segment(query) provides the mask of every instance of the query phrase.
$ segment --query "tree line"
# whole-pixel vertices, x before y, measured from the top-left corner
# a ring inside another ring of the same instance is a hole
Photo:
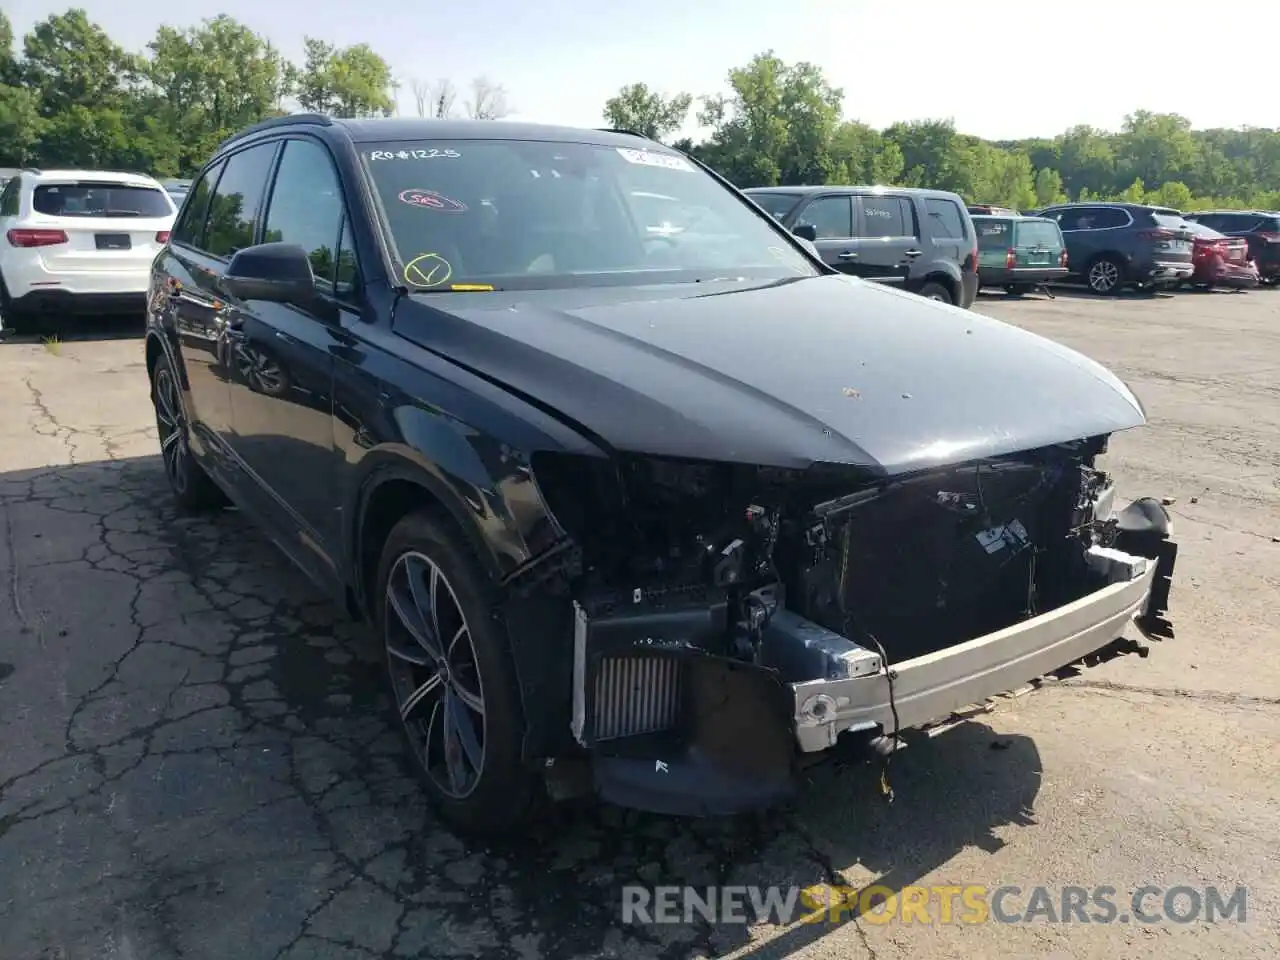
[[[696,100],[690,93],[665,94],[639,82],[626,86],[604,103],[603,118],[609,126],[643,134],[689,152],[740,187],[834,183],[920,186],[954,191],[972,203],[992,203],[1025,210],[1067,200],[1117,200],[1157,204],[1185,210],[1216,207],[1280,209],[1280,130],[1261,128],[1193,130],[1185,117],[1139,110],[1127,117],[1118,133],[1077,125],[1054,137],[994,142],[957,131],[953,122],[942,119],[902,122],[881,131],[844,116],[845,92],[829,83],[820,67],[809,62],[787,63],[768,50],[728,73],[726,94],[699,97],[695,118],[710,134],[700,142],[668,139],[684,127]]]
[[[395,114],[403,80],[394,76],[387,62],[365,43],[340,48],[313,38],[304,38],[304,62],[293,64],[269,41],[229,16],[218,16],[186,28],[161,25],[143,53],[128,52],[77,7],[38,22],[16,49],[11,22],[0,12],[0,166],[19,167],[129,169],[164,177],[192,175],[226,137],[253,123],[300,109],[351,118]],[[460,111],[477,118],[497,118],[509,112],[505,90],[482,76],[470,81],[469,97],[461,97],[451,79],[411,83],[419,115],[449,117]]]
[[[707,136],[673,142],[741,186],[842,182],[931,187],[956,191],[967,200],[1028,209],[1064,200],[1119,199],[1189,209],[1217,206],[1280,209],[1280,131],[1261,128],[1194,130],[1183,116],[1136,110],[1116,133],[1078,125],[1054,137],[995,142],[959,132],[948,119],[901,122],[880,131],[845,116],[845,94],[812,62],[787,63],[768,50],[728,73],[726,94],[661,93],[641,82],[624,87],[604,103],[604,122],[668,142],[694,115]],[[0,166],[84,167],[140,170],[164,177],[192,174],[227,136],[263,119],[299,109],[352,118],[396,114],[402,95],[418,116],[500,118],[512,112],[503,87],[479,76],[463,91],[450,79],[399,78],[367,43],[341,47],[305,37],[302,63],[291,63],[271,42],[225,14],[182,29],[162,24],[144,52],[128,52],[77,7],[37,23],[16,48],[11,24],[0,12]]]

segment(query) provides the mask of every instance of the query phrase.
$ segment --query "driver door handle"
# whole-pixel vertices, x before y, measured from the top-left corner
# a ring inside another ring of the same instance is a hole
[[[853,260],[858,258],[859,254],[854,251],[844,251],[837,254],[837,258],[843,260]]]

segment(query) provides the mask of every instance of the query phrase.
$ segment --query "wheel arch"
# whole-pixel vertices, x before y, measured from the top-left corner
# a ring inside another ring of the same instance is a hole
[[[169,362],[178,380],[179,385],[185,395],[190,389],[184,364],[180,362],[174,345],[161,330],[152,329],[147,332],[145,340],[145,357],[147,373],[149,382],[153,379],[156,367],[161,357],[165,357]]]
[[[367,619],[371,613],[370,604],[382,548],[391,530],[406,515],[420,509],[431,510],[459,533],[491,576],[500,580],[504,571],[496,553],[482,531],[476,512],[439,472],[431,469],[408,449],[384,449],[370,452],[360,481],[355,487],[349,513],[347,555],[355,606]]]
[[[953,305],[960,303],[961,284],[959,278],[943,270],[935,269],[925,275],[919,286],[920,290],[930,283],[936,283],[946,288],[952,298]]]

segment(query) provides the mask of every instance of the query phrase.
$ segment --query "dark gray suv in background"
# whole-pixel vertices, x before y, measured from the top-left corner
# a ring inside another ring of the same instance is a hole
[[[1194,272],[1193,249],[1194,229],[1178,210],[1127,203],[1068,203],[1049,207],[1029,215],[1052,219],[1058,223],[1067,246],[1071,281],[1085,283],[1095,294],[1112,295],[1131,285],[1140,289],[1171,288],[1188,281]]]
[[[978,290],[976,233],[963,200],[955,193],[922,189],[827,185],[818,187],[785,187],[749,188],[742,192],[799,237],[813,242],[826,264],[844,273],[898,286],[931,299],[970,308]]]

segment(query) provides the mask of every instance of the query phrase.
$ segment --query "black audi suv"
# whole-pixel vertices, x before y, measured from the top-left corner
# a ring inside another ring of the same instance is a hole
[[[194,181],[150,282],[146,358],[164,467],[179,505],[192,510],[233,502],[355,617],[370,621],[383,648],[394,708],[428,793],[449,823],[476,832],[518,828],[549,799],[590,791],[612,802],[668,813],[716,814],[771,804],[791,794],[807,761],[841,741],[882,754],[898,735],[1104,647],[1132,621],[1154,630],[1166,605],[1174,552],[1164,508],[1147,499],[1120,510],[1100,459],[1110,434],[1144,423],[1143,407],[1119,379],[1083,356],[995,320],[840,273],[715,173],[685,155],[633,134],[519,124],[292,115],[260,123],[223,143]]]

